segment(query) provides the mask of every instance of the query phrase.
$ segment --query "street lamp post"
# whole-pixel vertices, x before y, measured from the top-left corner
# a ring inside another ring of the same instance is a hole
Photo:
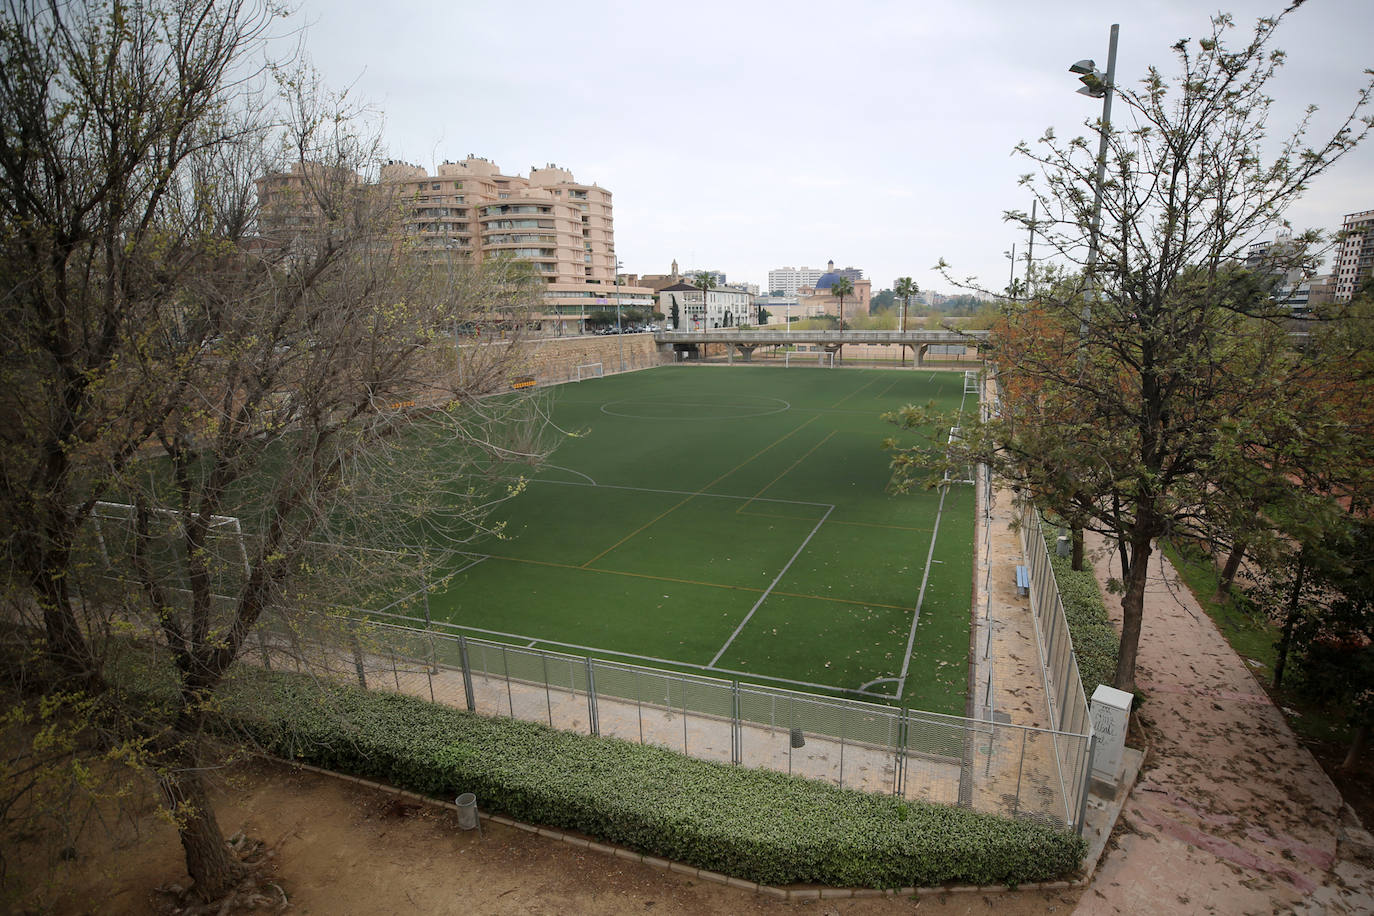
[[[619,348],[620,372],[624,372],[626,368],[624,354],[623,332],[621,320],[620,277],[619,273],[622,263],[613,254],[613,268],[615,272],[616,306],[616,313],[617,333]]]
[[[1103,104],[1092,216],[1090,226],[1089,250],[1087,266],[1088,295],[1083,308],[1079,337],[1086,338],[1091,314],[1091,301],[1098,287],[1094,271],[1098,255],[1103,189],[1105,178],[1108,138],[1110,133],[1111,109],[1114,90],[1119,24],[1112,24],[1110,34],[1107,70],[1105,74],[1097,70],[1092,59],[1081,60],[1070,66],[1070,72],[1078,74],[1083,85],[1077,92],[1093,98],[1103,98]],[[1080,366],[1084,356],[1080,352]]]

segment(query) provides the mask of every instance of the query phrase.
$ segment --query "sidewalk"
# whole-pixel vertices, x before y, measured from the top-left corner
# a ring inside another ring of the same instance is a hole
[[[1374,870],[1336,857],[1341,797],[1310,753],[1300,745],[1281,715],[1163,557],[1158,552],[1151,559],[1136,681],[1148,700],[1137,713],[1149,736],[1152,752],[1124,809],[1118,843],[1107,851],[1076,912],[1082,914],[1187,912],[1236,913],[1374,913]],[[1120,568],[1104,540],[1089,536],[1088,546],[1104,589],[1109,570]],[[1109,608],[1119,626],[1119,601],[1108,599]]]

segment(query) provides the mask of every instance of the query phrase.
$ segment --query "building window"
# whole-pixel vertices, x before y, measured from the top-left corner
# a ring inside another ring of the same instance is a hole
[[[463,187],[463,183],[460,181],[456,181],[453,186],[455,190],[461,190]]]

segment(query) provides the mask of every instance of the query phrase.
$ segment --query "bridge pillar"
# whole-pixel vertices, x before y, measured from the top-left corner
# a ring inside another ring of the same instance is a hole
[[[915,356],[913,368],[918,367],[923,365],[925,355],[927,354],[929,348],[929,344],[919,344],[914,347]]]
[[[736,344],[735,348],[739,350],[745,362],[752,362],[752,353],[757,348],[758,344]]]

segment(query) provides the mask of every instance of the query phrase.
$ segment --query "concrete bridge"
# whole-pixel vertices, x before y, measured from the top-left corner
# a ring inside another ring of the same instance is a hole
[[[765,346],[803,345],[822,346],[827,353],[841,353],[845,344],[884,344],[910,347],[914,354],[914,365],[920,366],[931,345],[976,345],[988,338],[989,331],[912,330],[904,331],[768,330],[719,328],[706,330],[659,331],[654,334],[656,343],[673,346],[674,351],[696,353],[702,345],[716,343],[729,345],[731,356],[737,351],[749,362],[755,349]]]

